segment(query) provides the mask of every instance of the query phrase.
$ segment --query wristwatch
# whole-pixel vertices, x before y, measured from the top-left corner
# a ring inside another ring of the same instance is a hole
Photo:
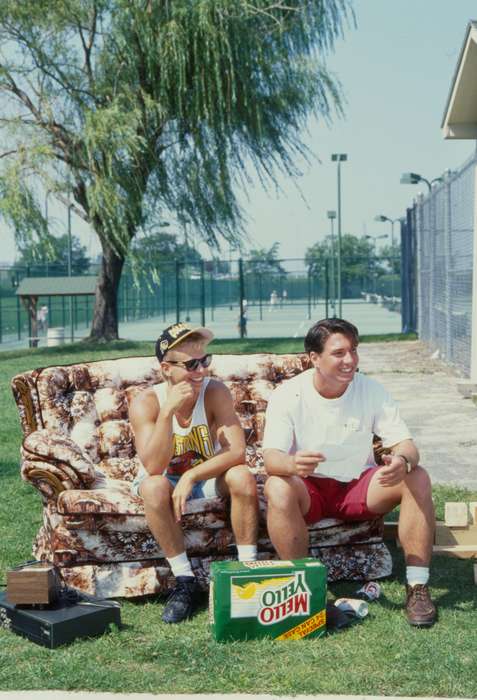
[[[412,471],[413,467],[411,462],[402,454],[397,454],[394,456],[397,456],[401,458],[405,463],[406,468],[406,472],[409,474]]]

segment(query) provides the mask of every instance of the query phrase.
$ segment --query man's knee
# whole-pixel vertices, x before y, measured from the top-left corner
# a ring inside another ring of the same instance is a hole
[[[228,469],[224,476],[224,480],[231,497],[236,497],[257,498],[257,493],[256,481],[255,477],[246,465],[239,465]]]
[[[145,477],[140,486],[140,494],[144,501],[145,505],[150,507],[159,509],[171,503],[171,498],[172,488],[170,483],[166,477],[162,475],[153,475]]]
[[[293,478],[284,476],[272,476],[267,477],[264,489],[264,494],[267,500],[268,508],[273,508],[283,510],[287,510],[299,501],[299,495],[295,484]]]
[[[411,491],[422,496],[431,494],[432,490],[432,486],[430,477],[426,469],[418,464],[410,473],[405,476],[404,481],[405,486]]]

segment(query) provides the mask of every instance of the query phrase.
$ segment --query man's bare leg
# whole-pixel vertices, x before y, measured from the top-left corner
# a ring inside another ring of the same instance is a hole
[[[391,511],[395,507],[400,504],[400,512],[398,529],[399,539],[404,551],[407,565],[412,566],[429,566],[431,558],[435,527],[435,518],[430,479],[427,473],[423,468],[418,466],[397,485],[384,487],[379,484],[379,470],[374,474],[369,485],[367,499],[367,506],[373,512],[384,514]]]
[[[149,527],[155,539],[163,550],[165,557],[169,559],[185,552],[184,538],[181,525],[176,520],[173,512],[171,496],[174,488],[165,476],[155,475],[146,478],[140,483],[139,492],[144,501],[145,516]]]
[[[428,587],[429,570],[435,526],[435,519],[430,480],[426,470],[417,466],[411,473],[406,475],[400,483],[395,486],[382,487],[379,483],[379,470],[373,475],[368,489],[367,504],[371,511],[385,514],[400,502],[400,512],[398,532],[405,556],[407,568],[406,573],[407,584],[405,609],[409,625],[420,627],[429,627],[436,621],[436,608],[431,599]]]
[[[310,498],[307,490],[301,478],[294,476],[290,477],[270,476],[267,480],[265,486],[265,494],[268,502],[267,511],[267,525],[270,538],[277,552],[281,559],[288,559],[308,557],[309,540],[308,529],[303,516],[308,512],[310,505]]]
[[[144,502],[145,514],[148,525],[154,537],[161,547],[176,579],[176,586],[171,592],[162,614],[162,620],[167,623],[178,623],[192,616],[199,603],[199,586],[192,570],[190,562],[185,551],[184,539],[181,525],[175,519],[172,504],[172,497],[173,487],[166,477],[160,475],[148,476],[141,484],[139,490]]]
[[[255,477],[246,466],[240,465],[229,469],[217,479],[217,489],[220,494],[231,499],[231,522],[236,544],[241,545],[255,545],[257,541],[258,527],[258,501]]]

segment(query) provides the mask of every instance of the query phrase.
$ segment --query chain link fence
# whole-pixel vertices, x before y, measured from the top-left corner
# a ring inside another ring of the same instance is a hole
[[[439,351],[441,357],[461,370],[467,377],[471,372],[472,297],[475,169],[477,160],[473,155],[458,171],[446,173],[441,183],[433,186],[427,196],[419,196],[407,216],[406,225],[414,230],[417,250],[417,298],[418,334],[431,348]]]
[[[247,260],[177,260],[143,264],[139,274],[135,274],[128,263],[124,267],[118,295],[118,317],[121,337],[140,340],[156,338],[161,327],[177,321],[185,321],[210,326],[218,337],[290,337],[304,334],[311,321],[339,314],[335,259],[324,258],[309,264],[303,259],[278,260],[273,263]],[[387,333],[401,331],[400,298],[396,292],[400,289],[400,273],[395,261],[371,253],[367,257],[353,256],[342,257],[342,316],[357,324],[362,333]],[[0,345],[3,349],[28,345],[32,339],[32,319],[16,292],[22,278],[67,276],[67,270],[61,265],[11,267],[0,270]],[[65,296],[42,296],[38,298],[36,308],[47,307],[46,322],[39,322],[37,332],[40,346],[48,342],[48,330],[60,329],[68,340],[88,336],[94,309],[94,296],[81,295],[69,297],[65,288]],[[88,274],[97,275],[100,267],[91,265]]]

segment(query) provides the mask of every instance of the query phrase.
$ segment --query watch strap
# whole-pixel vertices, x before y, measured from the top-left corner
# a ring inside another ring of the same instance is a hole
[[[406,472],[409,473],[412,471],[413,467],[411,463],[408,459],[409,458],[406,457],[402,454],[397,454],[394,456],[397,456],[404,460],[406,467]]]

